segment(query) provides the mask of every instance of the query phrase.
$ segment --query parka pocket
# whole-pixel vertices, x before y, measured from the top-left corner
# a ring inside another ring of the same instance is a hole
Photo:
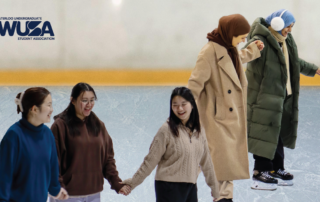
[[[289,115],[292,115],[293,111],[293,96],[291,96],[287,98],[284,103],[283,110],[284,115],[285,113]]]
[[[215,105],[215,119],[217,119],[221,120],[225,119],[225,113],[224,98],[222,97],[216,97],[215,102],[216,100]]]

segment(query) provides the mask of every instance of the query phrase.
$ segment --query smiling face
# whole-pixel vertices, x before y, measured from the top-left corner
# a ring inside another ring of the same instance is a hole
[[[73,98],[72,103],[75,107],[76,115],[79,119],[84,120],[85,117],[89,116],[94,106],[95,102],[95,96],[93,92],[91,91],[84,91],[75,101]]]
[[[294,25],[294,23],[290,24],[287,28],[286,26],[283,30],[282,28],[281,32],[282,36],[287,37],[288,33],[290,33],[291,32]]]
[[[175,96],[172,100],[172,107],[171,105],[172,110],[174,113],[181,121],[184,125],[186,124],[190,117],[191,111],[192,111],[192,107],[191,103],[187,101],[187,100],[180,96]]]
[[[53,111],[52,104],[52,98],[50,94],[45,98],[45,99],[40,108],[36,107],[38,106],[33,106],[31,110],[31,111],[33,114],[34,119],[37,126],[38,125],[44,123],[49,123],[50,121],[51,115]]]
[[[236,36],[238,37],[233,36],[232,42],[232,46],[236,47],[240,44],[238,43],[245,42],[245,40],[248,35],[248,32],[247,34]]]

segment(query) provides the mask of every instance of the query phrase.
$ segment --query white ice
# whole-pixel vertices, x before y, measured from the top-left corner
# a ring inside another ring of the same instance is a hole
[[[95,87],[98,99],[93,110],[105,124],[114,144],[116,164],[121,178],[126,179],[132,176],[139,167],[148,151],[151,142],[158,129],[166,120],[169,114],[169,101],[171,92],[174,87]],[[289,187],[280,187],[275,191],[257,191],[250,188],[251,180],[245,180],[235,181],[234,192],[234,202],[297,202],[301,201],[316,202],[320,202],[320,133],[318,128],[320,124],[320,87],[302,87],[300,94],[300,108],[298,136],[295,150],[285,149],[285,168],[295,176],[294,185]],[[128,196],[119,195],[110,189],[110,185],[105,180],[104,189],[101,194],[103,202],[155,202],[154,181],[155,170],[149,177]],[[16,115],[16,107],[13,101],[18,92],[27,89],[24,87],[0,87],[1,100],[0,111],[0,141],[9,126],[20,119],[21,115]],[[53,97],[54,115],[58,114],[68,105],[71,89],[71,87],[47,87],[52,93]],[[202,173],[198,180],[198,194],[199,202],[205,202],[212,201],[209,188],[205,183]],[[250,172],[253,168],[253,159],[251,154],[249,154],[250,166]],[[47,126],[52,126],[53,121]]]

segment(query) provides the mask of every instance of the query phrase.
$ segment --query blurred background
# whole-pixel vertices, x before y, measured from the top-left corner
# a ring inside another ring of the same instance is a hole
[[[204,0],[200,1],[184,0],[96,0],[88,1],[80,0],[58,1],[48,1],[32,0],[22,1],[13,0],[0,2],[0,9],[1,17],[42,17],[42,22],[50,21],[56,40],[48,41],[26,41],[18,40],[18,35],[11,36],[0,36],[0,84],[5,85],[40,84],[59,85],[72,85],[80,79],[93,82],[98,85],[164,85],[177,83],[181,84],[186,83],[201,48],[207,43],[206,34],[217,27],[219,18],[225,15],[239,13],[245,16],[250,24],[258,17],[264,17],[281,8],[289,9],[297,19],[293,29],[293,35],[298,47],[300,57],[310,62],[320,65],[320,45],[318,19],[319,0],[284,0],[280,1],[272,0],[267,1],[247,0],[238,1],[234,0]],[[45,75],[41,78],[34,77],[39,71]],[[21,30],[25,31],[25,23],[21,23]],[[25,73],[23,76],[13,73],[19,71]],[[106,79],[100,78],[103,74]],[[95,70],[90,72],[86,70]]]

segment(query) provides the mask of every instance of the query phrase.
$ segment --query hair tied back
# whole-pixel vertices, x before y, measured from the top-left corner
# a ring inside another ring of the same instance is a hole
[[[15,98],[15,100],[14,100],[16,105],[18,105],[20,109],[21,112],[23,112],[22,101],[23,97],[25,92],[21,92],[20,97],[19,98]]]

